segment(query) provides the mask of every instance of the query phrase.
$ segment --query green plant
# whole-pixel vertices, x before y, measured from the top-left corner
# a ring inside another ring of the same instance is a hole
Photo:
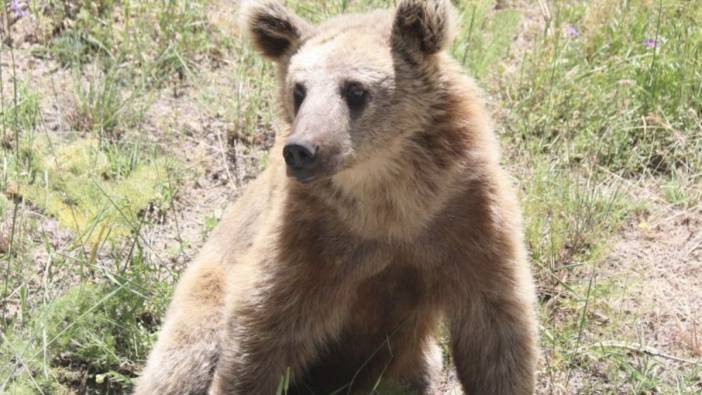
[[[146,108],[143,97],[146,93],[137,87],[129,91],[120,81],[119,71],[113,67],[104,73],[94,70],[85,78],[80,78],[76,91],[75,108],[69,117],[69,122],[75,130],[97,134],[101,138],[114,138],[124,130],[137,124],[141,119]]]

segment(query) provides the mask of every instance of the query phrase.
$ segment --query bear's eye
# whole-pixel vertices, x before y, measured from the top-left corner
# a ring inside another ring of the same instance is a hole
[[[301,84],[300,83],[296,83],[293,90],[294,108],[295,113],[297,113],[301,105],[304,100],[306,95],[306,91],[305,87]]]
[[[367,101],[368,97],[368,92],[366,88],[361,84],[357,82],[349,82],[344,88],[342,93],[346,100],[349,107],[352,111],[356,111],[362,109],[365,105]]]

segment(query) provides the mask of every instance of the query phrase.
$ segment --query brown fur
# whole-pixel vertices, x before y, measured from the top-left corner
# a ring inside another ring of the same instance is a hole
[[[243,12],[253,39],[262,52],[277,62],[284,119],[291,125],[278,139],[270,165],[229,210],[200,255],[182,278],[157,344],[137,388],[137,394],[273,394],[285,373],[292,375],[291,394],[365,393],[381,377],[400,383],[422,394],[435,393],[436,376],[442,364],[434,335],[442,319],[447,325],[457,375],[469,394],[528,394],[533,392],[536,351],[534,292],[522,236],[520,211],[510,181],[500,167],[496,140],[477,88],[441,49],[448,45],[452,10],[448,0],[419,1],[403,0],[395,14],[382,12],[338,18],[313,28],[270,0],[252,4]],[[322,163],[317,178],[307,184],[287,177],[280,153],[284,142],[305,137],[318,143]],[[361,115],[349,113],[328,84],[339,83],[335,78],[355,77],[368,84],[371,98]],[[309,83],[309,97],[296,114],[290,101],[291,83]],[[306,73],[307,64],[318,65],[321,58],[326,72]],[[296,34],[261,34],[273,27]],[[271,52],[271,45],[285,50]]]

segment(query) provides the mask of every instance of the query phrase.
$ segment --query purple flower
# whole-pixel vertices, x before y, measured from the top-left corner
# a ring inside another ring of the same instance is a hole
[[[649,38],[647,38],[643,40],[642,44],[646,47],[650,49],[652,49],[657,48],[658,44],[657,40]]]
[[[572,39],[576,39],[576,38],[580,37],[580,34],[576,28],[572,25],[568,25],[565,30],[568,37]]]
[[[10,9],[18,19],[29,15],[29,13],[18,0],[12,0],[10,3]]]

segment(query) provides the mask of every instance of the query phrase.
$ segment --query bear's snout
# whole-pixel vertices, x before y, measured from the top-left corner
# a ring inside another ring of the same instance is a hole
[[[317,162],[317,156],[318,147],[310,143],[304,142],[292,142],[285,145],[283,149],[283,155],[288,171],[288,175],[293,176],[302,182],[311,181],[314,176],[314,172]]]

